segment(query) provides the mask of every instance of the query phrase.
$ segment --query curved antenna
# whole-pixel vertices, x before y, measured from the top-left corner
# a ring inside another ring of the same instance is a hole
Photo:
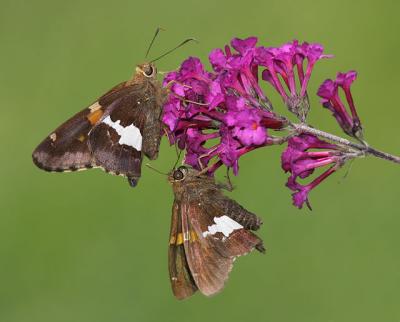
[[[150,164],[148,163],[146,163],[146,166],[152,170],[162,175],[164,175],[168,176],[169,174],[170,173],[165,173],[157,169]],[[177,159],[172,169],[172,171],[176,169],[176,165],[178,164],[182,151],[181,149],[179,153],[179,155],[177,152],[178,156],[177,154]]]
[[[177,143],[178,142],[174,142],[175,151],[177,159],[175,162],[173,167],[172,170],[175,170],[177,165],[179,161],[183,150],[181,150],[178,148]],[[167,129],[165,128],[163,129],[165,134],[170,141],[171,141],[169,133]],[[179,151],[177,150],[179,149]]]
[[[181,47],[187,43],[193,41],[197,43],[199,42],[194,38],[188,38],[175,47],[158,57],[150,61],[150,63],[152,63],[160,59],[169,54],[177,49]]]
[[[183,150],[179,150],[179,153],[178,153],[176,144],[175,143],[175,147],[177,155],[177,159],[172,169],[175,170],[178,163],[180,159],[181,155],[181,154]]]
[[[155,168],[151,165],[148,163],[146,163],[146,166],[156,172],[162,175],[164,175],[168,176],[168,173],[164,173],[159,170]]]
[[[160,27],[159,26],[156,30],[156,31],[149,45],[145,55],[145,57],[146,59],[148,55],[152,47],[152,46],[160,31],[164,31],[166,30]]]

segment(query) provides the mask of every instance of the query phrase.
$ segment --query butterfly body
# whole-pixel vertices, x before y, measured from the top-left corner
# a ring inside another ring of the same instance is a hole
[[[180,300],[190,296],[198,290],[205,295],[210,296],[222,290],[236,257],[247,254],[255,248],[264,253],[263,241],[249,230],[257,230],[262,223],[261,219],[241,206],[236,202],[223,194],[220,187],[215,183],[214,179],[205,175],[200,175],[196,170],[184,167],[180,167],[169,176],[169,180],[173,187],[175,198],[172,211],[172,217],[169,247],[169,268],[171,283],[174,295]]]
[[[153,160],[157,158],[162,134],[162,106],[167,94],[156,78],[156,69],[154,65],[146,63],[137,66],[135,75],[129,80],[118,84],[87,108],[73,116],[50,134],[34,151],[32,156],[35,164],[43,170],[55,172],[75,171],[98,167],[110,173],[127,177],[130,184],[134,187],[141,174],[141,164],[144,155]]]

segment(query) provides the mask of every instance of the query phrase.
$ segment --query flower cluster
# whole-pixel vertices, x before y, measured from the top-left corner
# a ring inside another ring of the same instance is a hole
[[[238,173],[238,160],[241,155],[256,148],[270,144],[268,129],[283,129],[287,124],[287,120],[276,115],[268,106],[269,102],[264,96],[258,84],[258,66],[255,62],[255,52],[253,47],[244,45],[250,41],[244,41],[244,43],[235,44],[237,49],[243,51],[245,57],[239,54],[232,55],[229,50],[226,55],[214,50],[209,57],[214,67],[214,73],[206,72],[200,60],[192,57],[184,61],[179,71],[170,73],[164,78],[164,86],[170,86],[171,92],[168,102],[164,106],[163,122],[169,127],[171,143],[177,143],[179,148],[186,149],[185,163],[199,169],[205,168],[214,156],[220,160],[211,172],[222,164],[233,169],[234,173]],[[206,142],[213,139],[218,139],[217,143],[209,147],[204,146]]]
[[[323,54],[323,47],[319,44],[300,43],[296,40],[278,47],[269,47],[257,46],[257,38],[251,37],[243,40],[235,38],[226,47],[212,50],[208,58],[213,70],[208,72],[198,58],[190,57],[183,62],[179,70],[167,73],[163,85],[171,90],[164,108],[163,121],[167,127],[170,143],[185,151],[184,163],[212,175],[222,165],[233,169],[234,175],[238,174],[240,157],[246,153],[260,147],[288,142],[288,147],[282,155],[282,166],[284,171],[292,173],[286,185],[294,192],[293,197],[294,205],[300,208],[308,201],[308,193],[323,180],[331,174],[347,159],[349,154],[340,146],[328,143],[315,136],[299,132],[293,122],[276,112],[268,95],[268,91],[276,91],[281,97],[288,110],[297,116],[301,124],[305,124],[310,107],[307,89],[312,72],[317,61],[333,56]],[[356,138],[360,138],[361,128],[350,91],[350,86],[356,75],[354,71],[346,74],[339,74],[335,81],[327,80],[321,86],[317,94],[322,97],[322,104],[331,111],[344,131]],[[301,185],[297,179],[303,179],[311,175],[315,169],[327,165],[332,166],[308,185]],[[343,88],[352,116],[347,112],[338,94],[338,87]],[[289,133],[286,137],[274,136],[275,132],[285,130]],[[262,88],[262,81],[270,85],[266,92]]]

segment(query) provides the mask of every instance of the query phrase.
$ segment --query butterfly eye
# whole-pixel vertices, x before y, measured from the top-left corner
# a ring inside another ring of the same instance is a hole
[[[178,169],[174,171],[173,176],[174,180],[180,181],[180,180],[184,179],[184,175],[185,176],[183,172],[179,169]]]
[[[184,176],[188,173],[188,168],[185,166],[181,166],[176,169],[182,172]]]
[[[149,65],[145,65],[143,68],[143,72],[146,77],[150,77],[154,76],[154,70],[153,66]]]

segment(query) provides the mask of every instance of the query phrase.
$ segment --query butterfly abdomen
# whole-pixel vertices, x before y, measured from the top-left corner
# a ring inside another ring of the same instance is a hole
[[[259,217],[243,208],[243,207],[233,200],[231,199],[225,199],[224,202],[224,214],[228,216],[240,224],[246,229],[252,230],[254,231],[259,229],[263,222]]]

